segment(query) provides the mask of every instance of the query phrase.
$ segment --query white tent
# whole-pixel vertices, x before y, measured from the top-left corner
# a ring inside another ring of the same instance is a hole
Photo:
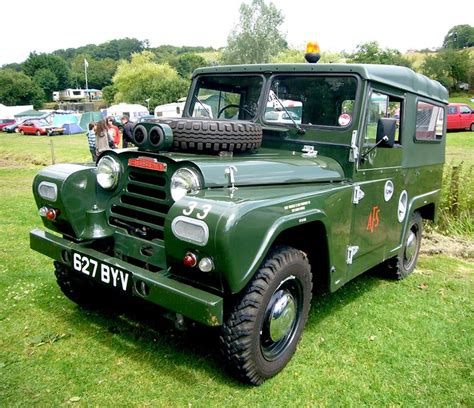
[[[30,110],[33,110],[33,105],[11,106],[6,106],[2,104],[0,104],[0,119],[14,119],[14,115],[15,115],[22,112]]]
[[[113,116],[119,119],[124,114],[128,115],[132,122],[136,122],[142,116],[149,115],[149,112],[147,108],[143,106],[138,104],[134,104],[120,103],[121,104],[114,105],[106,109],[102,110],[106,116]]]

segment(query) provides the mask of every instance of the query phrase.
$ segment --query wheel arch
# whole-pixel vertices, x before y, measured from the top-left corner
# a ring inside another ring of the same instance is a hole
[[[421,207],[415,208],[414,207],[413,212],[419,212],[422,218],[428,220],[434,221],[435,220],[436,212],[436,207],[435,203],[430,203]]]
[[[270,249],[276,246],[288,246],[303,251],[308,257],[312,273],[315,278],[313,281],[313,287],[316,289],[327,289],[329,286],[329,252],[326,227],[321,220],[314,221],[288,228],[280,232],[275,238],[270,247]]]

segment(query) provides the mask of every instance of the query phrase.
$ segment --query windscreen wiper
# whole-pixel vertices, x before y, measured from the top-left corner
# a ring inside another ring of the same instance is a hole
[[[305,134],[306,132],[306,130],[301,127],[293,118],[290,114],[289,112],[278,97],[274,93],[274,99],[279,103],[290,119],[293,123],[299,134]]]
[[[211,118],[211,113],[209,111],[200,99],[195,95],[193,95],[193,97],[202,107],[206,112],[209,118]]]

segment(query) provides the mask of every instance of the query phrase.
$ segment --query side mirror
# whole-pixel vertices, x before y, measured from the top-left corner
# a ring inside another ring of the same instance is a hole
[[[376,145],[382,147],[393,147],[394,145],[395,136],[397,124],[397,119],[393,118],[379,118],[377,126]],[[384,140],[384,136],[387,136],[387,140]]]

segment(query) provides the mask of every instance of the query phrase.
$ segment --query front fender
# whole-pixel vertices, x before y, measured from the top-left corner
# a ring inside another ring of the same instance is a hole
[[[281,190],[272,197],[271,192],[267,198],[256,198],[255,190],[247,195],[254,199],[234,199],[222,194],[219,195],[211,190],[194,197],[187,196],[173,205],[169,212],[165,226],[165,239],[168,264],[181,264],[184,256],[190,250],[201,256],[209,256],[213,258],[216,270],[231,293],[237,293],[246,285],[260,265],[277,237],[285,230],[306,223],[321,221],[326,224],[326,214],[315,198],[315,192],[308,189],[308,194],[281,195]],[[204,221],[209,230],[209,237],[205,246],[179,240],[172,232],[171,225],[174,218],[184,216]]]
[[[74,237],[79,240],[85,239],[100,238],[112,234],[112,230],[108,227],[105,215],[105,210],[108,197],[98,191],[96,181],[95,168],[93,164],[59,164],[43,168],[33,180],[33,193],[38,208],[45,206],[59,210],[58,218],[53,222],[43,217],[43,223],[49,229]],[[43,198],[38,193],[38,186],[43,180],[57,185],[57,199],[53,201]]]

